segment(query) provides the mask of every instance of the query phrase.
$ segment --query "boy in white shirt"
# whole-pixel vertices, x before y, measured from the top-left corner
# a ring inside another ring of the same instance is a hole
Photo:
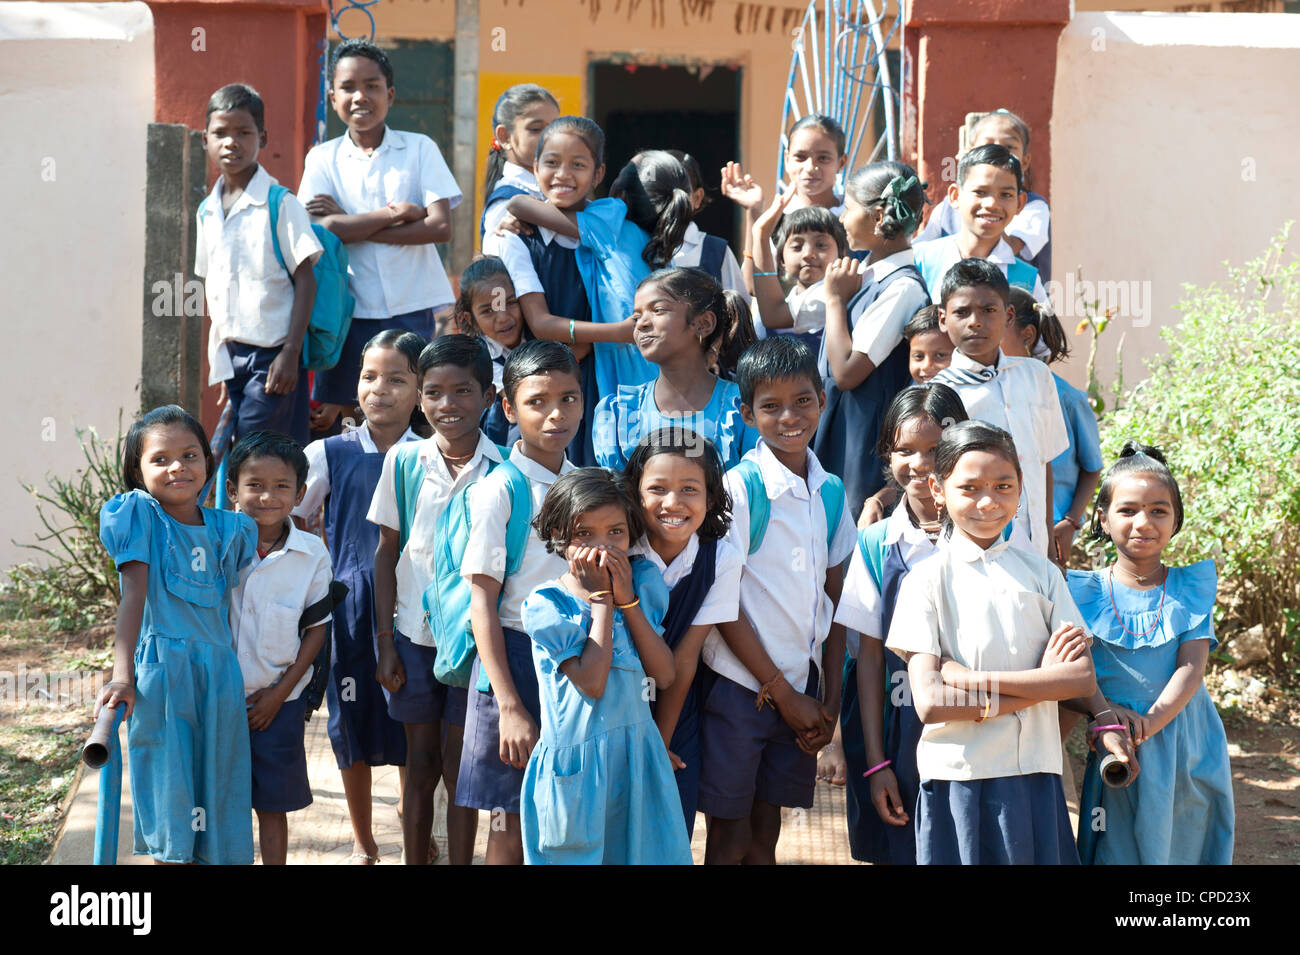
[[[211,323],[208,350],[211,385],[221,385],[220,404],[230,401],[235,418],[234,440],[264,428],[286,434],[303,444],[309,440],[307,376],[300,369],[302,345],[310,319],[316,288],[313,266],[322,251],[306,210],[287,189],[279,198],[275,235],[271,233],[270,188],[279,184],[256,161],[267,141],[263,102],[255,90],[243,84],[230,84],[216,91],[209,100],[203,137],[208,160],[220,173],[212,191],[200,205],[197,215],[195,273],[205,279],[205,294]],[[277,247],[285,264],[275,257]]]
[[[712,864],[774,864],[783,806],[810,808],[813,802],[817,750],[829,742],[838,716],[845,645],[845,629],[832,621],[842,582],[842,567],[856,541],[849,509],[844,506],[842,484],[823,470],[809,446],[826,401],[814,354],[801,342],[788,336],[775,336],[751,346],[736,368],[745,423],[759,431],[761,441],[725,478],[734,513],[726,540],[747,557],[740,584],[740,619],[708,637],[702,653],[713,683],[703,699],[699,809],[711,817],[705,861]],[[767,522],[759,546],[751,552],[751,499],[745,469],[756,469],[766,496]],[[744,648],[731,634],[752,628],[758,639]],[[839,504],[834,528],[827,527],[833,513],[836,496]]]
[[[298,194],[313,217],[348,245],[350,290],[356,302],[351,326],[336,367],[316,374],[311,398],[323,404],[312,420],[318,431],[328,427],[343,409],[354,406],[362,346],[375,335],[392,328],[404,328],[429,341],[436,336],[434,313],[455,300],[435,244],[451,239],[450,210],[459,204],[462,194],[434,141],[425,135],[389,129],[384,122],[395,96],[394,75],[388,56],[373,43],[348,39],[337,48],[331,60],[329,98],[337,115],[348,126],[347,134],[314,147],[307,155]]]
[[[404,724],[407,746],[406,778],[402,796],[404,844],[407,864],[426,864],[434,818],[434,790],[442,777],[449,793],[456,793],[468,690],[439,682],[433,674],[437,648],[422,605],[425,592],[437,578],[436,553],[443,544],[438,523],[455,495],[486,476],[502,458],[499,450],[477,427],[485,409],[495,401],[491,361],[481,340],[457,333],[438,338],[424,348],[419,360],[421,409],[435,432],[431,438],[415,443],[396,444],[387,451],[367,519],[381,528],[375,559],[374,599],[378,652],[376,676],[387,696],[389,716]],[[449,804],[447,825],[449,861],[454,865],[471,864],[477,825],[477,811]],[[405,500],[406,515],[400,511],[398,490],[413,453],[423,476],[413,500]]]
[[[239,441],[229,453],[227,494],[239,510],[252,518],[258,527],[257,560],[231,594],[230,621],[247,700],[252,769],[252,805],[257,814],[262,864],[285,864],[287,855],[287,814],[312,804],[304,745],[306,702],[301,696],[313,674],[313,663],[323,644],[329,610],[314,614],[310,628],[300,638],[299,625],[304,612],[330,595],[332,575],[329,553],[321,539],[298,528],[288,515],[303,496],[308,466],[303,450],[291,437],[260,430]]]
[[[1014,217],[1024,208],[1027,199],[1020,162],[1010,150],[996,143],[970,149],[958,162],[957,182],[949,186],[948,198],[960,214],[961,228],[957,233],[928,241],[918,241],[912,246],[916,265],[923,275],[934,302],[939,303],[938,291],[949,268],[960,260],[974,257],[987,259],[997,265],[1010,284],[1021,287],[1033,294],[1035,300],[1047,304],[1049,300],[1037,269],[1016,256],[1004,236]]]
[[[1009,432],[1015,444],[1023,475],[1021,503],[1012,525],[1010,542],[1047,557],[1054,526],[1051,496],[1053,484],[1050,462],[1069,447],[1069,437],[1054,380],[1047,364],[1032,358],[1007,357],[999,348],[1008,322],[1015,314],[1009,302],[1010,285],[996,265],[983,258],[964,259],[948,270],[940,287],[939,325],[949,336],[954,347],[950,365],[931,380],[956,389],[970,417]]]

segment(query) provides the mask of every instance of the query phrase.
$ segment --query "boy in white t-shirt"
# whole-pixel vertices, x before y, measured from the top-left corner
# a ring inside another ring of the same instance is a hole
[[[234,439],[265,429],[287,434],[303,445],[309,440],[307,378],[300,368],[301,350],[310,319],[316,288],[313,266],[322,250],[305,209],[287,189],[277,202],[275,235],[271,235],[270,189],[279,184],[256,161],[267,141],[263,102],[255,90],[245,84],[230,84],[216,91],[209,100],[203,137],[208,160],[220,173],[211,193],[201,202],[197,216],[195,273],[204,279],[210,326],[208,354],[211,385],[221,385],[220,405],[230,401],[235,421]]]
[[[312,420],[317,429],[327,428],[344,408],[355,405],[361,351],[370,337],[397,326],[431,340],[435,335],[435,312],[455,300],[436,246],[451,239],[450,210],[459,204],[462,195],[436,143],[426,135],[389,129],[384,122],[395,97],[393,68],[386,54],[372,43],[350,39],[339,46],[332,56],[328,95],[335,112],[348,128],[347,134],[314,147],[307,155],[298,195],[314,218],[345,242],[349,257],[349,287],[356,301],[351,327],[336,367],[316,374],[311,398],[323,404]]]

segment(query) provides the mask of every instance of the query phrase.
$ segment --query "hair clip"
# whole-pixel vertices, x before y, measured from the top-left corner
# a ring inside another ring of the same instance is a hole
[[[494,137],[491,144],[490,149],[493,151],[499,152],[503,150],[502,144]]]

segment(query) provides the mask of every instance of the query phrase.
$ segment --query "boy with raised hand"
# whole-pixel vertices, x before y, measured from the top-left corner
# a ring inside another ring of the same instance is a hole
[[[1008,357],[1000,347],[1008,323],[1015,319],[1007,279],[994,263],[980,257],[961,260],[948,270],[939,288],[939,327],[948,334],[954,348],[949,366],[930,379],[953,388],[958,393],[971,419],[983,421],[1010,433],[1015,444],[1023,476],[1020,505],[1011,527],[1011,543],[1047,557],[1054,530],[1051,461],[1069,447],[1069,437],[1053,376],[1045,363],[1032,358]]]
[[[823,469],[809,446],[826,402],[815,355],[802,341],[779,335],[754,344],[741,358],[736,371],[745,423],[759,432],[760,441],[725,478],[733,508],[728,541],[747,557],[740,583],[740,619],[706,638],[702,659],[716,677],[702,704],[699,810],[712,817],[705,854],[708,864],[774,864],[783,807],[812,807],[819,749],[831,740],[840,705],[845,632],[832,618],[841,590],[843,565],[857,542],[850,512],[844,505],[843,484]],[[758,640],[735,638],[751,630]],[[750,516],[766,512],[766,525]]]
[[[195,273],[204,279],[210,326],[208,353],[211,384],[220,384],[219,405],[230,401],[235,423],[234,440],[263,429],[283,433],[304,444],[309,440],[307,376],[300,369],[302,344],[309,324],[316,288],[313,264],[323,250],[304,207],[288,190],[280,197],[275,234],[271,230],[270,189],[278,184],[257,161],[260,149],[267,144],[263,102],[255,90],[245,84],[230,84],[214,92],[208,103],[203,138],[208,160],[221,173],[197,213]],[[275,255],[278,247],[284,264]]]
[[[350,290],[355,299],[352,323],[336,367],[316,373],[311,397],[322,404],[314,414],[313,427],[326,429],[344,408],[354,407],[362,346],[376,334],[398,326],[430,340],[436,336],[435,312],[455,300],[435,244],[451,239],[450,210],[460,203],[461,193],[436,143],[426,135],[390,129],[385,121],[395,97],[393,68],[384,50],[365,40],[347,40],[335,50],[330,65],[328,99],[348,132],[313,148],[307,155],[298,194],[311,215],[348,245]]]
[[[1017,257],[1005,237],[1006,229],[1027,201],[1020,162],[1010,150],[1001,145],[989,144],[970,149],[958,162],[957,182],[949,186],[948,196],[960,215],[961,229],[955,234],[916,243],[912,246],[917,268],[922,272],[934,302],[939,303],[939,288],[948,269],[959,261],[970,258],[984,258],[996,265],[1009,282],[1032,293],[1037,301],[1048,303],[1048,298],[1037,269]]]

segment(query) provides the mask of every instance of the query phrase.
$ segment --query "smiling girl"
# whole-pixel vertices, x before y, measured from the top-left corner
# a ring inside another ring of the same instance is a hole
[[[479,426],[494,444],[510,446],[518,437],[518,431],[506,418],[503,408],[503,371],[506,358],[521,342],[532,337],[524,321],[513,283],[502,259],[485,255],[471,263],[460,275],[460,294],[456,303],[455,320],[461,333],[481,339],[486,346],[492,361],[495,398],[484,413]]]

